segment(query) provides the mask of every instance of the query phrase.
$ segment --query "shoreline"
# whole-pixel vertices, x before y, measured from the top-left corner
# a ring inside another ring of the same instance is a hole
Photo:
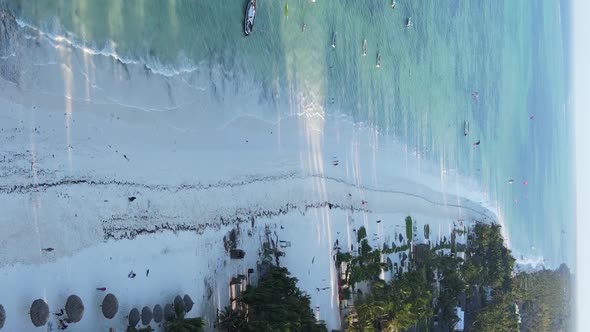
[[[215,280],[214,293],[193,314],[211,317],[203,306],[211,301],[218,307],[227,304],[225,280],[255,262],[256,255],[247,255],[247,263],[229,263],[220,240],[230,226],[251,227],[252,238],[241,244],[253,254],[259,245],[255,237],[266,224],[274,226],[280,236],[294,243],[285,260],[317,306],[324,308],[320,316],[332,327],[338,326],[339,316],[335,314],[335,271],[331,262],[333,239],[351,243],[353,228],[365,225],[378,243],[402,227],[405,216],[410,215],[421,225],[429,222],[433,230],[448,227],[456,219],[496,218],[494,212],[481,204],[486,201],[469,180],[442,171],[441,166],[423,159],[390,136],[337,115],[327,115],[312,96],[282,97],[247,79],[241,80],[217,67],[171,78],[147,73],[142,66],[125,65],[103,55],[91,56],[75,49],[26,40],[20,47],[19,78],[16,83],[0,79],[2,116],[0,137],[4,142],[0,164],[0,227],[6,230],[0,238],[0,279],[6,286],[23,281],[36,286],[23,292],[12,292],[4,304],[9,317],[18,316],[30,298],[46,297],[54,310],[67,290],[79,294],[85,299],[96,299],[95,287],[112,288],[130,301],[126,305],[153,305],[179,291],[199,300],[207,293],[200,280]],[[126,283],[130,265],[145,266],[150,259],[154,276],[135,284]],[[74,331],[96,324],[107,324],[91,313],[81,324],[71,325]],[[315,291],[317,279],[331,280],[330,296]],[[28,327],[25,316],[6,323],[8,329]],[[174,280],[165,273],[178,268],[190,275]],[[172,266],[162,248],[175,248]],[[40,249],[49,247],[56,249],[48,254]],[[119,254],[119,262],[105,259]],[[149,258],[142,250],[150,248]],[[196,252],[205,245],[206,252]]]

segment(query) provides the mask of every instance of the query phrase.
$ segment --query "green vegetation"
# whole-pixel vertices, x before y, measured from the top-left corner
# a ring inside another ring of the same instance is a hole
[[[513,283],[514,295],[521,308],[522,326],[522,331],[567,331],[572,330],[570,312],[574,305],[571,295],[570,297],[572,284],[571,274],[567,266],[562,264],[557,270],[543,270],[532,273],[523,273],[516,276]]]
[[[409,244],[412,239],[413,239],[413,222],[411,217],[409,216],[407,216],[405,220],[406,228],[406,237]]]
[[[423,274],[417,271],[412,271],[407,273],[401,274],[388,283],[382,280],[374,281],[371,286],[371,292],[364,296],[357,297],[355,304],[355,313],[348,318],[346,330],[367,332],[372,331],[398,331],[409,328],[427,320],[434,313],[431,305],[432,295]]]
[[[429,285],[424,275],[421,271],[410,271],[399,276],[398,279],[393,281],[392,286],[392,295],[393,307],[395,314],[392,324],[398,329],[406,329],[418,324],[420,321],[425,321],[434,314],[431,304],[432,296]]]
[[[166,332],[200,332],[204,331],[204,327],[205,323],[204,319],[199,317],[193,318],[185,318],[186,312],[181,308],[175,307],[175,317],[169,320],[164,323],[164,327]]]
[[[507,295],[500,297],[491,304],[483,308],[477,315],[472,324],[472,331],[491,332],[511,332],[519,330],[518,317],[516,310],[516,305],[513,298],[509,293]]]
[[[338,254],[338,262],[349,262],[347,270],[345,272],[346,278],[346,282],[354,288],[355,284],[362,281],[370,281],[380,274],[382,270],[388,270],[388,264],[381,262],[381,258],[382,252],[378,249],[374,249],[368,244],[368,240],[366,238],[366,231],[364,227],[360,227],[357,233],[358,251],[358,255],[353,256],[349,253],[342,254]]]
[[[481,308],[472,308],[476,315],[470,327],[477,331],[513,331],[518,330],[518,321],[512,292],[512,277],[515,261],[509,249],[505,246],[501,231],[501,226],[497,224],[488,224],[478,223],[473,228],[468,241],[466,256],[469,258],[461,265],[467,286],[478,287],[483,291],[483,286],[491,287],[493,296],[491,303],[487,303]]]
[[[246,330],[247,320],[245,311],[240,309],[236,310],[232,310],[231,306],[226,306],[219,316],[219,323],[220,327],[223,331],[232,332],[237,332]]]
[[[464,280],[463,274],[460,268],[462,260],[460,259],[449,256],[437,256],[439,255],[433,257],[434,261],[434,266],[436,266],[438,272],[444,278],[441,278],[440,283],[439,295],[437,299],[437,309],[440,310],[443,321],[448,323],[451,327],[458,319],[454,309],[459,301],[459,296],[465,291],[467,286]]]
[[[322,322],[317,322],[310,308],[310,297],[296,286],[297,279],[291,276],[287,269],[268,264],[268,269],[258,282],[258,286],[249,286],[239,299],[240,308],[247,307],[247,312],[242,309],[233,310],[226,308],[220,316],[220,326],[224,331],[231,332],[235,331],[252,332],[264,331],[291,332],[299,331],[320,332],[328,331]]]
[[[473,235],[469,241],[466,254],[469,258],[463,266],[465,278],[468,285],[486,285],[494,288],[503,287],[505,292],[509,289],[512,272],[514,268],[515,259],[512,257],[509,249],[505,247],[501,232],[501,226],[497,224],[487,224],[477,223],[473,229]]]
[[[381,263],[381,255],[409,249],[409,244],[397,248],[393,243],[391,249],[384,245],[383,250],[373,249],[368,243],[365,230],[362,226],[357,233],[357,240],[360,244],[356,257],[348,253],[338,254],[337,260],[349,263],[345,282],[354,288],[356,283],[366,281],[370,283],[370,292],[365,295],[356,295],[355,300],[355,308],[353,313],[347,317],[347,329],[353,331],[397,331],[411,327],[427,320],[434,313],[431,305],[432,295],[427,278],[428,274],[424,268],[416,269],[403,274],[394,273],[395,277],[391,281],[386,282],[378,278],[381,271],[387,271],[389,267],[386,263]],[[408,228],[411,233],[411,218],[407,217],[410,224]],[[426,250],[426,256],[430,257],[430,251]]]
[[[367,235],[365,227],[360,227],[358,231],[357,232],[357,243],[359,243],[363,240],[361,239],[365,239]]]
[[[382,250],[371,248],[366,239],[366,231],[362,226],[357,233],[358,249],[356,253],[337,253],[337,262],[349,262],[344,282],[353,289],[359,281],[369,282],[366,294],[351,292],[347,286],[340,291],[347,294],[345,298],[353,297],[355,306],[346,319],[347,331],[402,331],[416,327],[420,330],[433,329],[436,314],[436,325],[444,330],[451,329],[458,321],[455,308],[460,304],[466,313],[466,328],[475,331],[526,331],[569,331],[569,310],[572,306],[570,294],[571,275],[565,265],[556,271],[545,270],[530,274],[513,275],[515,260],[504,243],[500,225],[477,223],[469,230],[467,244],[456,243],[457,235],[467,230],[454,231],[450,238],[432,247],[428,244],[418,244],[411,246],[413,223],[411,217],[406,217],[406,227],[407,245],[397,247],[394,242],[390,247],[384,244]],[[393,273],[390,282],[379,279],[380,272],[393,267],[381,262],[381,256],[405,251],[411,248],[413,252],[409,253],[409,270],[404,273]],[[443,255],[440,249],[450,249],[451,254]],[[428,236],[431,230],[425,224],[424,235]],[[456,256],[463,251],[465,260]]]
[[[396,247],[394,250],[395,253],[403,252],[409,250],[409,245],[402,245],[404,246]]]
[[[197,318],[193,318],[177,319],[170,321],[165,322],[165,332],[199,332],[204,331],[204,320],[198,316]]]

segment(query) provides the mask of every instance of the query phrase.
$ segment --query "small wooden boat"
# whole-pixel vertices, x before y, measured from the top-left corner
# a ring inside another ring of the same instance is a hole
[[[367,55],[367,43],[366,39],[363,40],[362,49],[362,55],[365,56]]]
[[[413,23],[412,22],[412,18],[410,17],[409,16],[406,20],[406,22],[405,27],[408,28],[412,27]]]
[[[246,11],[244,25],[244,32],[246,35],[250,35],[252,31],[256,13],[256,0],[249,0]]]

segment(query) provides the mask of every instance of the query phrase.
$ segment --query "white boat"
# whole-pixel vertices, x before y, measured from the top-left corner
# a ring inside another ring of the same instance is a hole
[[[376,67],[376,68],[380,68],[381,58],[380,54],[378,53],[377,52]]]
[[[406,19],[406,23],[405,27],[408,28],[409,28],[413,25],[412,23],[412,19],[413,18],[409,17]]]
[[[256,13],[256,0],[249,0],[246,11],[244,25],[244,32],[246,35],[250,35],[252,31]]]
[[[336,46],[336,34],[338,33],[334,32],[333,31],[332,41],[332,45],[331,43],[332,48],[335,48]]]
[[[469,123],[468,121],[464,121],[464,136],[467,136],[469,133]]]
[[[392,6],[391,4],[393,10],[394,8],[395,10],[396,4],[397,6],[396,0],[392,0]]]
[[[367,42],[365,38],[363,41],[362,49],[362,53],[363,51],[362,55],[365,56],[367,55]]]

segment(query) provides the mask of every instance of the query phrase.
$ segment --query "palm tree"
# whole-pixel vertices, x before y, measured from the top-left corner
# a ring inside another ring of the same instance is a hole
[[[169,321],[165,323],[165,332],[201,332],[205,330],[203,328],[205,324],[204,318],[197,317],[196,318],[180,319],[176,319]]]
[[[241,310],[232,310],[230,306],[226,306],[220,314],[219,319],[220,328],[227,332],[234,332],[245,331],[247,324],[246,317],[245,313]]]
[[[186,313],[182,308],[175,307],[176,314],[175,317],[170,320],[165,322],[164,326],[166,332],[200,332],[204,331],[204,327],[205,323],[204,319],[200,317],[192,318],[184,318]]]

